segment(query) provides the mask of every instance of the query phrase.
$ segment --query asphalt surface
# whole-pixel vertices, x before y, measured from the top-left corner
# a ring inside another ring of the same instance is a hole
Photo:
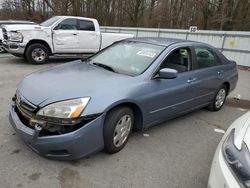
[[[80,160],[71,162],[55,161],[40,157],[28,148],[15,133],[8,121],[8,109],[17,84],[26,75],[38,70],[60,64],[62,60],[54,60],[47,64],[34,66],[27,63],[23,59],[14,58],[6,54],[0,58],[0,187],[7,188],[17,187],[30,188],[43,187],[64,188],[75,187],[79,188],[98,187],[106,188],[127,187],[150,187],[158,188],[167,187],[176,188],[174,187],[197,188],[206,187],[212,160],[216,148],[223,134],[215,132],[215,129],[221,129],[226,130],[232,122],[247,111],[237,101],[232,105],[223,107],[221,111],[217,112],[212,112],[202,109],[151,128],[144,132],[137,132],[133,133],[126,147],[120,152],[114,155],[110,155],[100,152]],[[242,100],[250,101],[250,87],[249,89],[250,72],[239,70],[240,78],[237,88],[230,96],[232,99],[235,95],[240,94]]]

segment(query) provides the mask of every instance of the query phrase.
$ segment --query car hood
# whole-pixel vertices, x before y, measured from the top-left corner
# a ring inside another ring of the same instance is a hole
[[[58,101],[82,97],[92,97],[98,95],[103,98],[104,92],[110,91],[112,89],[117,88],[121,85],[127,84],[132,81],[133,77],[125,75],[114,73],[94,65],[90,65],[79,60],[67,63],[37,72],[30,75],[25,78],[18,85],[17,89],[22,96],[27,100],[33,104],[42,107],[48,104]]]
[[[14,31],[29,30],[41,30],[43,27],[37,24],[11,24],[9,25],[3,25],[4,28],[8,31]]]
[[[242,116],[236,120],[235,121],[232,125],[228,130],[225,136],[227,137],[229,133],[230,133],[232,129],[235,129],[234,142],[235,146],[240,150],[242,146],[242,142],[244,141],[249,149],[250,149],[250,111],[249,111]]]

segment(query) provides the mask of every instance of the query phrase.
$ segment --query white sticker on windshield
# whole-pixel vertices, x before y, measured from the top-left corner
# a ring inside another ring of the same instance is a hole
[[[137,55],[148,57],[153,58],[155,57],[156,53],[148,51],[141,51],[137,52]]]

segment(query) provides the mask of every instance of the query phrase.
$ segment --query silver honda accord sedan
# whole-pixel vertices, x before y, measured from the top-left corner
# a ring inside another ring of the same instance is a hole
[[[37,153],[48,158],[67,160],[77,159],[101,150],[111,153],[115,153],[121,150],[126,144],[133,128],[141,130],[197,109],[205,107],[212,111],[217,111],[221,109],[227,96],[236,86],[238,75],[236,63],[229,60],[215,48],[203,43],[176,39],[160,38],[134,38],[117,42],[85,60],[79,60],[57,66],[31,74],[22,80],[18,85],[9,114],[10,123],[26,144]]]

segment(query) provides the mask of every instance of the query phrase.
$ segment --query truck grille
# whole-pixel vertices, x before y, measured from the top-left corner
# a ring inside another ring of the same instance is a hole
[[[8,37],[7,32],[5,28],[2,28],[3,38],[6,40],[8,40]]]

